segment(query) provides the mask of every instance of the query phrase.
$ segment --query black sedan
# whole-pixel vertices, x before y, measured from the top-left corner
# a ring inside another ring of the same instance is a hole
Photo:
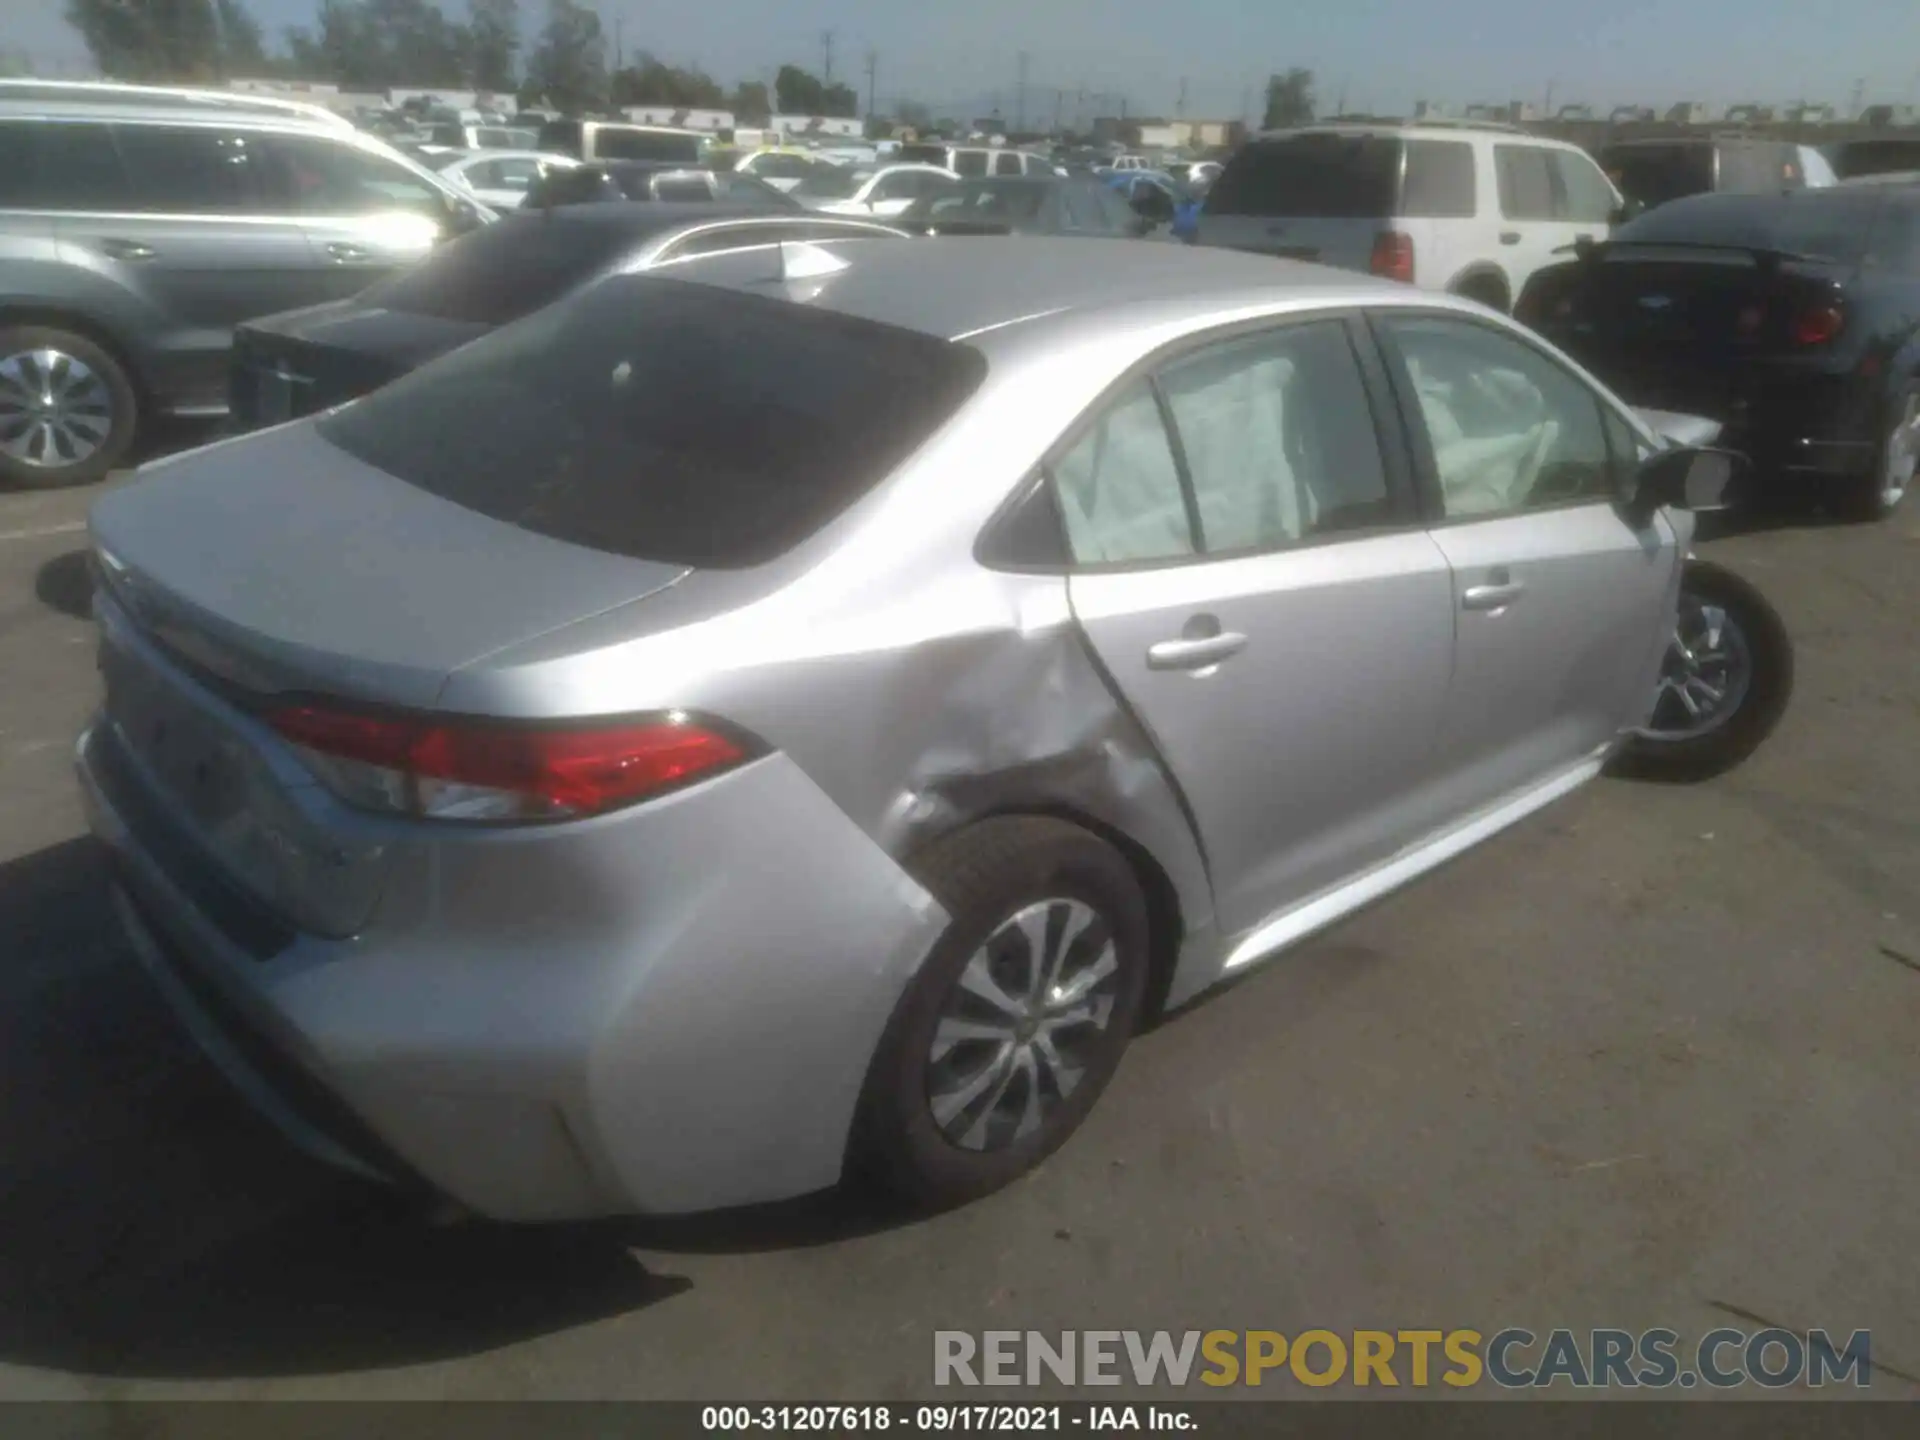
[[[908,238],[902,230],[859,219],[812,215],[792,216],[712,202],[592,204],[516,213],[437,249],[420,263],[354,297],[254,320],[237,327],[230,363],[230,430],[241,432],[280,422],[352,399],[492,330],[531,313],[608,274],[684,260],[704,254],[791,242]]]
[[[1024,234],[1123,238],[1143,235],[1152,228],[1152,221],[1135,213],[1124,198],[1101,180],[1049,177],[1007,177],[969,180],[915,202],[896,221],[901,227],[933,235],[993,235]]]
[[[1723,422],[1725,443],[1749,452],[1759,475],[1800,491],[1817,490],[1845,513],[1868,520],[1889,515],[1911,486],[1920,449],[1920,189],[1897,186],[1842,187],[1763,195],[1707,194],[1674,201],[1635,219],[1568,261],[1535,273],[1516,307],[1516,315],[1577,358],[1632,404],[1711,417]]]

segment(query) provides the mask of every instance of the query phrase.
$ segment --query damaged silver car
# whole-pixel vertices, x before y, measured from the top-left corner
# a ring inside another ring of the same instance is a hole
[[[1690,519],[1678,506],[1710,453],[1663,448],[1638,417],[1538,339],[1474,305],[1346,273],[1216,250],[967,238],[898,246],[763,246],[609,280],[336,410],[162,462],[93,508],[106,704],[78,749],[93,824],[117,855],[117,901],[144,964],[210,1055],[290,1135],[323,1157],[516,1221],[710,1209],[813,1192],[857,1167],[923,1204],[955,1203],[1004,1185],[1061,1144],[1093,1107],[1144,1015],[1178,1005],[1573,790],[1646,721],[1669,641]]]

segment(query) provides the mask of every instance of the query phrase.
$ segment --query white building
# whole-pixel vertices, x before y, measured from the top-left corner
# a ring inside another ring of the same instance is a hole
[[[736,118],[732,111],[678,108],[662,106],[630,106],[623,109],[624,115],[633,123],[687,129],[705,132],[716,132],[736,129]]]
[[[773,115],[768,129],[786,139],[863,139],[865,134],[865,123],[857,117],[828,117],[789,115]]]

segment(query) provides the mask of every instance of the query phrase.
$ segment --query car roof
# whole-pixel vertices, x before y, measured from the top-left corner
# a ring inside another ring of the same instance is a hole
[[[366,134],[343,120],[331,121],[301,112],[237,105],[222,105],[175,101],[159,105],[130,99],[70,100],[32,100],[11,98],[0,91],[0,119],[198,125],[219,125],[332,136],[337,139],[352,139]]]
[[[65,81],[9,77],[0,79],[0,112],[63,115],[71,106],[85,112],[114,111],[162,112],[168,115],[202,111],[223,117],[246,115],[303,121],[342,130],[356,129],[349,119],[321,105],[288,97],[190,87],[145,86],[107,81]]]
[[[1112,309],[1147,301],[1168,301],[1203,314],[1231,307],[1235,301],[1270,302],[1290,292],[1336,303],[1406,300],[1417,293],[1393,282],[1344,271],[1234,251],[1111,239],[965,237],[920,239],[907,246],[858,246],[830,252],[843,268],[788,291],[790,297],[821,308],[950,340],[1031,320]],[[679,268],[685,280],[765,294],[768,281],[764,260],[755,264],[717,256]]]
[[[765,220],[772,219],[791,220],[789,212],[770,212],[764,205],[709,201],[639,201],[621,200],[588,204],[514,209],[497,223],[514,225],[557,224],[610,227],[645,237],[680,223],[713,222],[740,219]]]

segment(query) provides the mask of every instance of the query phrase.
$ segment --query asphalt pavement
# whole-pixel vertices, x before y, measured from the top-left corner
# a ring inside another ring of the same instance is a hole
[[[1733,535],[1706,548],[1759,584],[1784,612],[1800,649],[1798,691],[1781,731],[1746,767],[1700,787],[1603,781],[1141,1037],[1083,1134],[1032,1178],[958,1214],[897,1226],[830,1199],[741,1216],[562,1229],[434,1228],[297,1156],[245,1109],[175,1031],[115,933],[69,772],[71,742],[97,695],[81,548],[88,493],[0,495],[0,1399],[85,1396],[910,1399],[930,1393],[934,1330],[1476,1328],[1789,1326],[1872,1331],[1877,1393],[1919,1393],[1920,1241],[1920,509],[1877,528],[1797,524]]]

